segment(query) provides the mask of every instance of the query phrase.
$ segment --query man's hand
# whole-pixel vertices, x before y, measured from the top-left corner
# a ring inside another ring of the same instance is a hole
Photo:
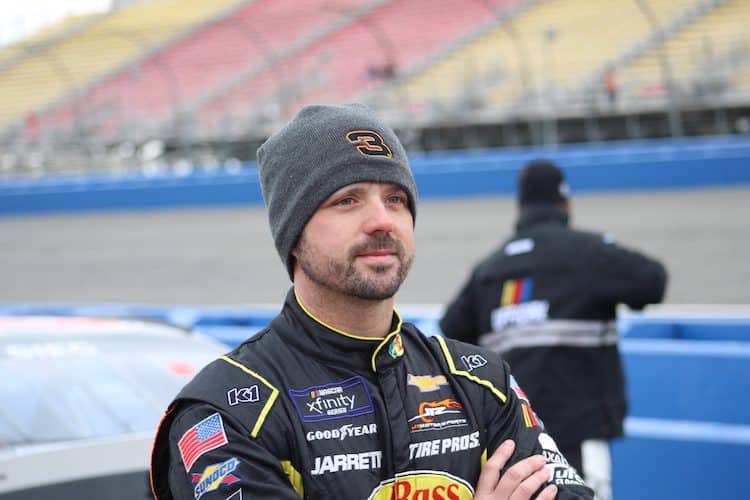
[[[512,466],[500,478],[500,472],[512,454],[516,444],[511,440],[506,440],[497,449],[483,467],[476,488],[475,500],[529,500],[534,493],[549,479],[549,471],[545,467],[545,460],[543,456],[537,455],[525,458]],[[537,500],[553,500],[557,493],[557,486],[549,485],[537,496]]]

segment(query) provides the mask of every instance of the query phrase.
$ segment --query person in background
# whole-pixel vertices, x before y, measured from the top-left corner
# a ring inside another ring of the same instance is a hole
[[[605,91],[607,95],[607,99],[610,107],[613,108],[616,106],[619,92],[619,82],[614,67],[609,67],[605,72],[603,78],[603,82]]]
[[[612,236],[577,230],[570,227],[570,194],[562,170],[550,161],[538,160],[526,164],[519,174],[517,195],[520,212],[515,233],[488,256],[476,264],[464,285],[445,309],[438,325],[447,337],[484,346],[502,354],[564,455],[602,500],[611,499],[611,465],[609,440],[623,435],[623,420],[627,410],[625,382],[618,345],[616,325],[616,308],[621,302],[636,310],[663,300],[667,278],[664,266],[656,260],[615,243]]]
[[[208,365],[186,386],[169,407],[157,431],[151,462],[152,488],[156,499],[320,499],[324,498],[371,499],[591,499],[593,495],[544,431],[500,356],[488,350],[440,337],[426,337],[394,310],[394,296],[407,275],[414,255],[414,226],[418,194],[406,154],[396,135],[365,105],[336,106],[306,105],[286,126],[269,138],[258,151],[261,184],[276,247],[293,283],[279,315],[267,327],[228,354]]]

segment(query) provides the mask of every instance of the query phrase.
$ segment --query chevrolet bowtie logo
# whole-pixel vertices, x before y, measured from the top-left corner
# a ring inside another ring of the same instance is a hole
[[[420,376],[408,374],[407,381],[408,385],[413,385],[419,388],[421,392],[428,392],[438,390],[440,385],[447,385],[447,381],[444,375],[435,376],[423,375]]]

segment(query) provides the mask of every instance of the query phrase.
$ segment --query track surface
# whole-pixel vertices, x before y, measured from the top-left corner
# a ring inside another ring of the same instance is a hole
[[[0,217],[0,302],[190,304],[279,304],[290,284],[272,244],[265,212],[260,206],[227,209],[20,217]],[[580,228],[613,233],[620,242],[662,259],[670,274],[666,303],[676,304],[750,304],[750,187],[740,188],[583,195],[573,199],[573,224]],[[400,304],[443,304],[451,298],[466,277],[473,263],[509,235],[517,213],[511,198],[481,198],[421,202],[416,225],[417,255],[412,272],[397,297]]]

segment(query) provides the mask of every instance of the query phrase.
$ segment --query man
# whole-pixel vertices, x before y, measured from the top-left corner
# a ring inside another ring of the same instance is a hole
[[[246,499],[250,498],[495,499],[560,499],[591,498],[590,492],[544,432],[520,391],[514,392],[507,366],[490,351],[448,340],[425,337],[396,313],[393,297],[408,272],[414,253],[413,227],[418,195],[404,150],[393,131],[380,122],[366,105],[308,106],[258,149],[260,178],[275,244],[294,284],[279,315],[264,330],[199,373],[168,408],[156,436],[152,459],[152,486],[156,498]]]
[[[612,237],[571,229],[568,224],[570,210],[568,189],[562,171],[548,161],[532,161],[520,172],[518,185],[520,212],[515,234],[475,267],[466,283],[446,309],[439,323],[443,332],[454,339],[486,346],[503,355],[564,454],[603,500],[611,497],[609,439],[622,435],[626,403],[624,379],[617,342],[616,307],[621,302],[637,310],[662,300],[666,281],[665,269],[659,262],[614,243]]]

